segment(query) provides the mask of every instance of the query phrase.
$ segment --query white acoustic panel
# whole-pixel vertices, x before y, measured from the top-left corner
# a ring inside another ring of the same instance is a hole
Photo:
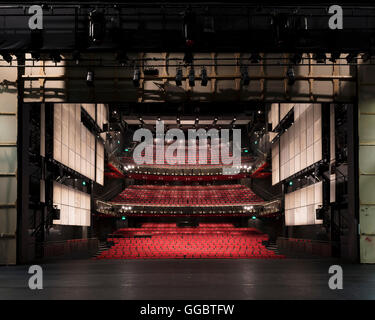
[[[96,171],[96,182],[102,185],[104,185],[104,146],[98,139],[97,144],[97,150],[96,157],[97,155],[96,166],[97,164]]]
[[[90,195],[86,193],[82,192],[70,187],[54,182],[53,189],[53,204],[60,209],[60,220],[54,220],[53,223],[59,225],[89,226],[90,226]]]
[[[285,195],[285,224],[288,226],[304,225],[321,224],[322,220],[316,219],[316,211],[323,203],[323,187],[322,182],[318,182],[318,183],[308,186]]]
[[[317,162],[322,159],[322,135],[321,104],[294,104],[294,124],[285,132],[280,136],[280,149],[279,153],[280,159],[280,181],[284,180]],[[283,107],[284,113],[288,111],[291,104],[288,104]],[[281,103],[280,109],[283,105]]]
[[[280,121],[285,118],[285,117],[292,108],[293,110],[294,104],[292,103],[281,103],[279,109],[280,107]]]
[[[95,104],[81,104],[82,108],[87,111],[87,112],[94,121],[96,121],[96,111]]]
[[[277,103],[273,103],[272,102],[271,107],[269,114],[269,123],[272,123],[272,130],[274,130],[277,125],[278,125],[280,120],[279,117],[279,104]]]
[[[279,142],[272,144],[272,185],[273,185],[277,184],[280,180],[280,176],[279,157]]]
[[[95,180],[95,136],[85,127],[81,121],[81,104],[54,104],[54,137],[53,156],[55,160],[91,179],[91,180]],[[93,111],[89,107],[88,110]]]

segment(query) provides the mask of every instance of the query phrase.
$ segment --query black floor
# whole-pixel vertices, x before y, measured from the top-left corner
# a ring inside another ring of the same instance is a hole
[[[29,290],[28,285],[28,266],[18,266],[0,267],[0,299],[189,299],[329,299],[375,299],[375,265],[344,264],[331,260],[297,259],[287,259],[283,260],[131,260],[108,260],[104,261],[84,260],[74,260],[42,265],[44,272],[44,290]],[[344,272],[344,289],[332,291],[328,287],[328,267],[333,264],[341,264]]]

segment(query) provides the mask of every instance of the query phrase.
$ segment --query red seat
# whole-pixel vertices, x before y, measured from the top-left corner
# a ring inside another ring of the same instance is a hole
[[[195,259],[202,258],[233,259],[237,258],[246,259],[254,258],[277,259],[285,258],[284,256],[276,254],[262,245],[262,241],[267,240],[268,236],[253,228],[236,228],[230,224],[206,224],[202,223],[198,228],[179,228],[174,224],[164,224],[146,223],[140,228],[129,228],[119,229],[116,234],[128,237],[126,238],[109,238],[115,244],[109,249],[102,252],[98,259]],[[152,238],[134,238],[134,235],[145,233],[152,235]]]

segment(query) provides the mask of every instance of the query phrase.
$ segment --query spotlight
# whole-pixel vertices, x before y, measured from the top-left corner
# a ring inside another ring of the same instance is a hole
[[[12,60],[12,56],[8,53],[2,53],[1,56],[2,54],[3,60],[4,60],[8,63],[11,63]]]
[[[330,56],[329,61],[330,61],[334,63],[340,58],[340,53],[336,52],[332,52]]]
[[[189,72],[189,76],[188,77],[189,81],[189,85],[190,87],[194,87],[195,85],[195,77],[194,70],[192,67]]]
[[[137,68],[135,68],[134,71],[133,80],[133,84],[135,87],[139,87],[140,83],[140,70]]]
[[[90,70],[90,71],[87,72],[86,81],[87,85],[91,87],[95,86],[94,85],[94,72]]]
[[[33,59],[37,61],[39,61],[41,56],[40,57],[40,52],[38,51],[35,51],[31,52],[31,54],[32,59]]]
[[[182,84],[182,80],[183,76],[182,69],[180,68],[178,68],[177,67],[175,80],[176,86],[181,86]]]
[[[201,85],[203,86],[207,86],[208,81],[207,74],[207,70],[203,67],[201,71]]]
[[[241,75],[241,82],[243,86],[245,86],[249,85],[250,79],[250,77],[249,77],[247,68],[243,67],[245,68],[242,68]]]
[[[259,63],[261,59],[260,55],[257,53],[252,53],[249,59],[251,62],[252,63]]]
[[[290,61],[294,64],[296,65],[297,64],[301,63],[302,59],[302,54],[297,53],[295,54],[291,57],[290,56]]]
[[[188,51],[186,52],[185,52],[183,60],[186,64],[191,64],[193,61],[193,56],[192,52]]]
[[[367,52],[363,54],[362,53],[362,58],[363,62],[366,62],[371,59],[371,54]]]
[[[78,51],[73,51],[72,55],[72,59],[74,60],[77,65],[78,65],[81,58],[80,52]]]
[[[357,54],[353,53],[349,53],[346,57],[346,60],[348,64],[355,63],[357,58]]]
[[[54,63],[58,63],[61,62],[61,58],[62,59],[59,53],[55,52],[53,52],[50,54],[50,58]]]
[[[295,78],[295,72],[293,68],[293,67],[290,66],[287,71],[286,75],[288,80],[288,85],[292,85],[294,84],[296,79]]]
[[[316,53],[313,55],[313,59],[316,60],[317,63],[325,63],[326,61],[326,55],[323,53]]]
[[[99,43],[103,38],[105,34],[105,17],[103,13],[95,10],[94,10],[89,13],[89,36],[90,40],[94,43]]]

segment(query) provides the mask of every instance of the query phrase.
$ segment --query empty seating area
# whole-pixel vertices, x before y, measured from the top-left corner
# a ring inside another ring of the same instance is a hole
[[[219,154],[216,150],[214,153],[214,156],[212,156],[210,148],[205,148],[205,155],[198,150],[194,156],[189,155],[188,150],[182,150],[182,156],[178,156],[177,154],[170,156],[159,157],[157,154],[155,148],[153,151],[153,155],[149,157],[143,153],[141,153],[144,163],[144,165],[157,167],[162,166],[170,166],[174,167],[178,166],[187,167],[196,167],[219,166],[231,166],[233,159],[233,154],[223,155]],[[133,156],[124,156],[120,158],[123,165],[138,165],[134,160]],[[249,164],[254,161],[254,157],[250,156],[241,155],[241,164]]]
[[[204,206],[243,205],[260,204],[263,200],[258,196],[249,188],[243,185],[236,184],[234,185],[221,185],[195,186],[141,185],[132,185],[127,188],[112,200],[113,203],[126,205],[159,206],[184,207],[198,206],[202,207]]]
[[[199,227],[179,228],[174,224],[145,224],[140,228],[128,228],[118,230],[115,235],[107,240],[114,245],[109,249],[103,252],[95,259],[255,259],[281,259],[285,257],[277,254],[275,252],[267,249],[263,243],[264,241],[268,240],[268,236],[253,228],[236,228],[230,224],[205,224],[201,223]]]

